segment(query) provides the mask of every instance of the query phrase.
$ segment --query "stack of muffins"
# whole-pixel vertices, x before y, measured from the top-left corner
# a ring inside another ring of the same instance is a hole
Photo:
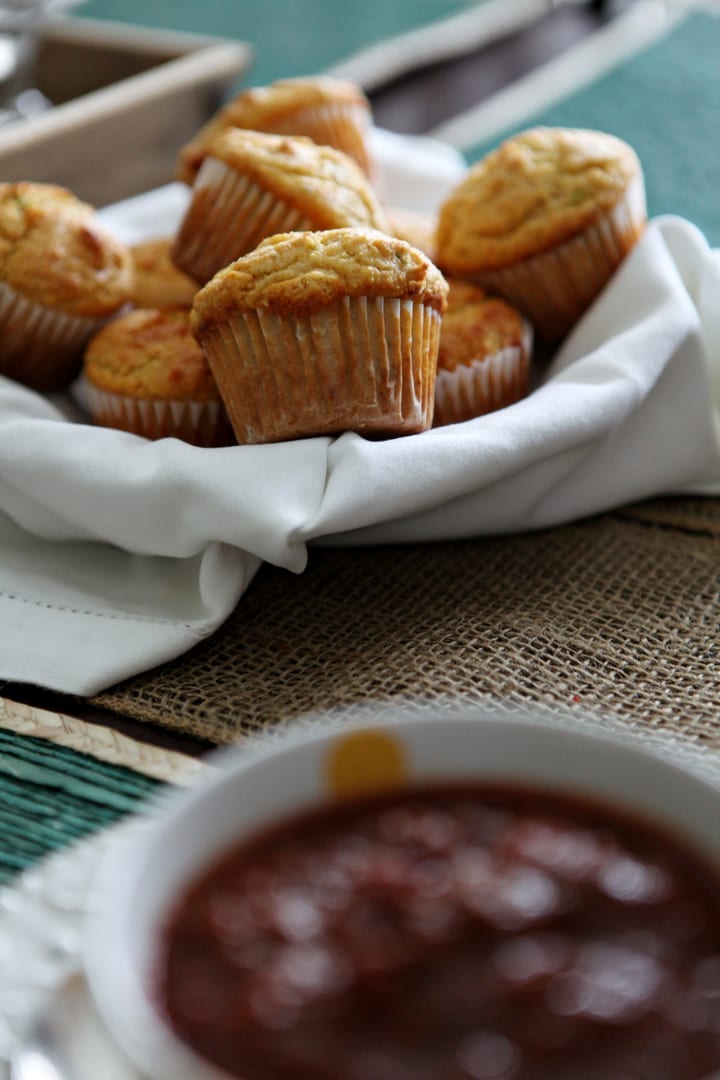
[[[95,422],[154,438],[172,435],[203,446],[260,443],[350,431],[377,436],[408,434],[474,418],[515,403],[529,392],[533,335],[551,345],[562,339],[591,304],[638,238],[645,224],[644,181],[636,154],[620,140],[600,132],[537,128],[511,138],[471,169],[432,219],[385,206],[374,184],[375,171],[368,145],[370,106],[359,88],[339,79],[291,79],[243,92],[221,110],[179,154],[177,175],[193,189],[178,233],[126,249],[99,227],[93,210],[60,188],[34,183],[0,185],[0,372],[43,391],[67,385],[82,369],[87,405]]]

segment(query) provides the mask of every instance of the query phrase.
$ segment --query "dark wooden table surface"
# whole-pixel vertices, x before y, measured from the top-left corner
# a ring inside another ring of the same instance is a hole
[[[423,68],[369,93],[378,126],[407,134],[423,134],[447,119],[486,100],[503,87],[563,53],[589,34],[607,24],[631,6],[633,0],[598,0],[584,4],[548,4],[547,14],[508,36],[454,60]]]

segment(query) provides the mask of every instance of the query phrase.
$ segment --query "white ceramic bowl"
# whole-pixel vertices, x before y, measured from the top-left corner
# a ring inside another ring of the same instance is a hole
[[[216,1080],[224,1076],[183,1045],[157,1015],[150,991],[159,924],[178,890],[225,849],[264,826],[330,799],[327,763],[345,747],[363,757],[363,745],[347,738],[357,728],[327,724],[272,742],[264,750],[224,752],[217,761],[222,767],[206,782],[182,796],[112,848],[98,875],[95,909],[87,927],[84,959],[92,998],[106,1027],[130,1059],[154,1080]],[[683,765],[673,763],[626,740],[528,718],[490,715],[471,710],[440,710],[435,718],[378,708],[362,729],[390,734],[390,744],[398,748],[409,782],[451,780],[508,782],[579,795],[649,819],[686,842],[720,871],[720,788]],[[376,754],[359,762],[358,774],[372,785]]]

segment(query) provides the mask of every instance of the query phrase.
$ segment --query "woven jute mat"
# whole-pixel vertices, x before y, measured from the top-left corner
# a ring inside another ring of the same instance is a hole
[[[609,717],[624,726],[715,752],[720,750],[720,666],[718,662],[718,618],[720,611],[720,499],[663,499],[544,532],[459,542],[358,549],[312,549],[307,570],[299,576],[265,565],[231,617],[214,636],[175,661],[128,680],[95,697],[96,705],[222,744],[264,733],[310,714],[375,702],[438,701],[544,707],[556,714]]]

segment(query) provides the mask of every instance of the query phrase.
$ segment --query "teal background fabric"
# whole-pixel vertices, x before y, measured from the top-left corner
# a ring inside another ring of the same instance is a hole
[[[365,0],[361,3],[348,3],[337,0],[207,0],[200,4],[186,0],[90,0],[77,9],[78,15],[241,39],[250,42],[255,50],[255,62],[244,84],[263,84],[276,78],[318,73],[358,50],[387,37],[402,33],[477,6],[478,0]]]
[[[520,128],[537,124],[599,128],[618,134],[637,149],[645,169],[650,214],[677,213],[697,223],[713,246],[720,244],[720,154],[716,148],[720,123],[720,17],[698,12],[662,38],[584,89],[521,123]],[[183,0],[88,0],[77,9],[77,15],[239,38],[249,41],[255,49],[255,62],[242,84],[263,84],[276,78],[322,71],[354,52],[388,36],[402,33],[472,8],[478,0],[367,0],[361,5],[339,3],[335,0],[207,0],[201,5]],[[500,137],[465,149],[469,161],[475,161],[500,141]]]
[[[628,141],[636,150],[644,167],[650,215],[670,213],[682,215],[699,226],[712,246],[720,246],[720,150],[718,140],[720,129],[720,16],[695,13],[668,34],[582,90],[518,125],[523,129],[535,125],[586,127],[609,131]],[[502,137],[464,149],[469,161],[475,161],[500,141]]]
[[[125,768],[114,766],[38,738],[23,736],[0,729],[0,884],[5,882],[41,857],[107,825],[138,809],[147,798],[161,787],[159,783]]]

